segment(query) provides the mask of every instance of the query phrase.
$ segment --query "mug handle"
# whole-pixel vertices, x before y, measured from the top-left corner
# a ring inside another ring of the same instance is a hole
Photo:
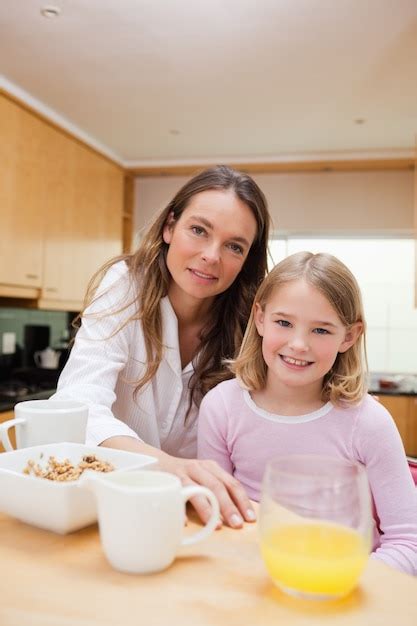
[[[26,423],[26,418],[16,418],[3,422],[0,426],[0,439],[6,451],[13,451],[14,449],[9,438],[8,434],[8,430],[12,427],[18,424],[22,424]]]
[[[219,505],[216,497],[212,491],[205,487],[197,485],[193,486],[182,487],[182,494],[184,501],[184,503],[191,498],[197,495],[203,495],[209,500],[211,507],[211,515],[206,525],[200,530],[187,537],[183,538],[181,545],[190,545],[196,543],[210,535],[216,527],[220,519],[220,514]]]

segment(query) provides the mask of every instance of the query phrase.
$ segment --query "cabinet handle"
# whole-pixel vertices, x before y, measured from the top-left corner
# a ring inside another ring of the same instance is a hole
[[[46,290],[44,291],[51,293],[55,293],[59,290],[56,288],[48,287],[44,289]]]
[[[29,273],[25,275],[27,279],[38,279],[38,275],[34,274],[31,274]]]

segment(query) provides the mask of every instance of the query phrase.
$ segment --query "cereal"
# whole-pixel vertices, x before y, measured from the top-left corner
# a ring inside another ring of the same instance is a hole
[[[116,468],[110,463],[99,459],[93,454],[89,454],[84,456],[80,462],[75,467],[68,458],[60,462],[53,456],[50,456],[47,465],[43,468],[33,460],[29,460],[26,467],[22,471],[25,474],[60,482],[74,481],[78,479],[84,471],[88,469],[100,472],[110,472]]]

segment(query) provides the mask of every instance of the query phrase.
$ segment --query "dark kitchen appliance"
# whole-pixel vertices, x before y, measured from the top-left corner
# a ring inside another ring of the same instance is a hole
[[[51,396],[54,392],[56,388],[59,375],[59,370],[48,370],[40,368],[18,368],[13,371],[8,379],[4,380],[0,380],[0,411],[11,409],[16,403],[24,400],[41,399],[45,399]]]
[[[50,340],[50,327],[46,325],[24,325],[23,367],[35,367],[34,354],[35,352],[43,350],[49,346]]]

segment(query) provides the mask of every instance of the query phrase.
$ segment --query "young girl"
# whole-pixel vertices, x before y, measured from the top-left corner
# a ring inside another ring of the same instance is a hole
[[[198,434],[198,457],[213,460],[239,480],[252,499],[259,500],[261,482],[266,463],[271,457],[288,454],[317,454],[356,461],[365,465],[382,535],[375,533],[375,556],[392,566],[417,575],[417,493],[407,463],[401,439],[392,418],[383,406],[366,393],[365,325],[360,293],[356,280],[346,266],[332,255],[301,252],[288,257],[276,266],[264,280],[255,297],[249,322],[238,358],[231,365],[237,378],[220,383],[206,395],[200,407]]]
[[[225,166],[218,166],[203,171],[185,184],[149,226],[136,252],[108,263],[99,276],[102,280],[98,288],[91,291],[69,360],[60,377],[56,399],[78,399],[90,407],[86,443],[117,448],[156,456],[162,469],[177,474],[184,484],[197,483],[209,486],[217,496],[225,521],[236,528],[256,517],[247,496],[234,479],[216,464],[197,460],[197,409],[203,395],[219,382],[232,376],[222,361],[237,354],[249,316],[254,295],[266,272],[269,216],[264,195],[252,178]],[[206,499],[199,497],[191,501],[204,521],[210,513]]]

